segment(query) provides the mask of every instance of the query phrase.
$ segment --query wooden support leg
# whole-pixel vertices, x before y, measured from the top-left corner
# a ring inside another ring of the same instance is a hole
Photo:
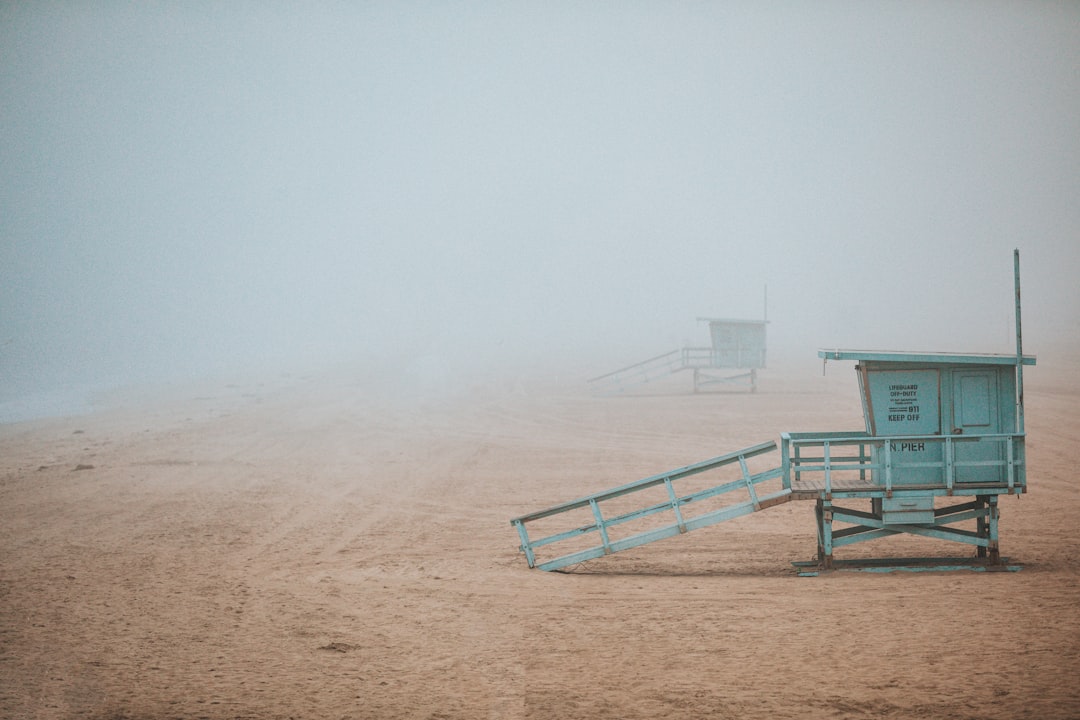
[[[822,511],[822,501],[820,498],[816,500],[815,507],[816,532],[817,538],[817,559],[819,563],[823,563],[824,557],[823,516]]]
[[[988,498],[989,509],[988,516],[989,539],[988,558],[990,565],[1001,565],[1001,559],[999,549],[999,518],[998,495],[990,495]]]
[[[977,496],[975,502],[975,510],[980,512],[977,518],[977,537],[981,539],[989,539],[989,529],[987,519],[985,512],[986,504],[986,500],[985,496]],[[982,546],[977,546],[976,553],[976,557],[982,559],[987,558],[987,548]]]
[[[821,559],[822,567],[827,570],[832,568],[833,562],[833,542],[832,531],[833,513],[831,500],[821,500]]]

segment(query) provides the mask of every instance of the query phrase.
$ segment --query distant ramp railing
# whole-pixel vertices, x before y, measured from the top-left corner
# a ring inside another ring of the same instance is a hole
[[[529,566],[545,570],[554,570],[711,525],[787,501],[792,493],[786,482],[779,491],[759,496],[755,487],[761,483],[783,477],[783,469],[779,467],[756,473],[749,471],[747,459],[774,451],[778,448],[774,440],[664,473],[651,476],[634,482],[515,518],[510,521],[517,531]],[[738,479],[682,495],[677,494],[674,483],[685,478],[736,463],[740,466],[741,475]],[[592,522],[539,538],[530,538],[527,525],[556,515],[588,508]],[[667,499],[605,518],[601,503],[659,486],[665,487]],[[538,563],[535,552],[538,548],[577,539],[593,533],[599,537],[599,544]],[[621,539],[613,539],[608,529],[624,523],[665,512],[671,513],[673,521]],[[738,490],[746,490],[748,499],[691,517],[682,511],[684,506]]]
[[[668,352],[590,379],[589,383],[607,392],[616,392],[625,388],[638,386],[683,370],[698,368],[708,368],[716,366],[716,355],[712,347],[687,347]]]

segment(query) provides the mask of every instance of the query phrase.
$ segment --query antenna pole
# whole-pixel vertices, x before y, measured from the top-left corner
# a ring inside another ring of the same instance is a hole
[[[1015,304],[1016,353],[1017,411],[1017,430],[1020,435],[1024,433],[1024,400],[1023,377],[1022,332],[1021,325],[1021,294],[1020,277],[1019,250],[1014,248],[1014,270]]]
[[[765,284],[764,289],[764,302],[763,321],[767,323],[768,294],[767,291],[767,284]]]

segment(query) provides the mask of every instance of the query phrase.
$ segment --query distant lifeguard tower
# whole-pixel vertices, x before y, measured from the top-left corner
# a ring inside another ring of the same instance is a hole
[[[551,571],[797,500],[815,500],[817,551],[815,560],[794,563],[802,576],[842,567],[865,569],[948,569],[1015,570],[999,550],[999,497],[1027,492],[1022,368],[1035,364],[1035,357],[1023,355],[1021,335],[1019,252],[1014,253],[1015,271],[1016,352],[1012,354],[972,354],[819,350],[823,360],[855,360],[865,427],[861,431],[781,433],[780,443],[769,441],[512,519],[529,566]],[[836,559],[835,550],[853,544],[899,535],[910,535],[973,546],[973,557]],[[742,342],[721,333],[722,344],[738,360]],[[556,543],[565,553],[545,560],[537,557]],[[853,509],[850,502],[869,502],[865,509]],[[767,460],[778,449],[779,459]]]
[[[698,317],[698,322],[708,322],[711,347],[686,347],[668,352],[591,379],[587,381],[601,394],[614,394],[677,373],[689,370],[693,371],[693,392],[720,385],[734,385],[748,387],[752,393],[757,391],[757,370],[766,368],[766,327],[768,323],[767,317],[761,320],[706,318]],[[732,375],[735,370],[744,372]]]

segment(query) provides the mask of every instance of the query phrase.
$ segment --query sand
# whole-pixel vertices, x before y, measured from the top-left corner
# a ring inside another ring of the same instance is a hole
[[[851,718],[1080,718],[1080,505],[1073,462],[1080,425],[1080,386],[1074,374],[1029,370],[1027,406],[1029,494],[1002,499],[1001,552],[1024,566],[1020,573],[834,573],[803,579],[789,563],[814,556],[813,504],[796,502],[552,574],[528,569],[509,518],[798,430],[847,430],[862,427],[853,371],[841,362],[824,377],[762,372],[761,392],[688,393],[688,378],[627,397],[597,398],[578,382],[522,379],[477,385],[432,397],[348,373],[182,389],[151,399],[139,395],[88,415],[0,425],[0,716],[7,718]],[[957,554],[957,547],[909,537],[871,552]]]

